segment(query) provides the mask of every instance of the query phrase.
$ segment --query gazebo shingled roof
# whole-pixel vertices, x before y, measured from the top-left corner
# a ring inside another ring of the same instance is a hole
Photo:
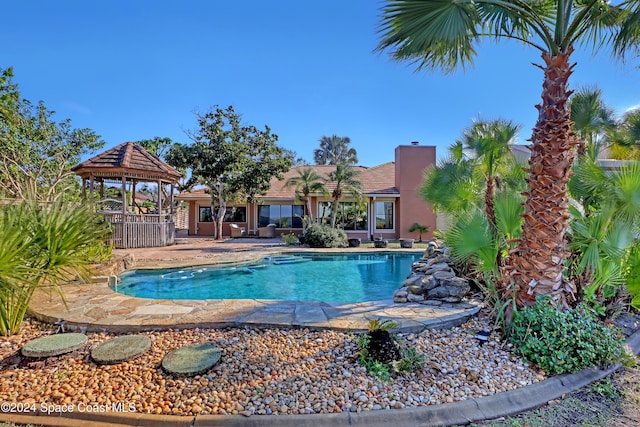
[[[177,182],[181,176],[180,172],[151,154],[141,146],[133,142],[126,142],[93,157],[71,168],[75,173],[85,179],[92,177],[97,181],[106,180],[114,180],[124,177],[142,181],[160,181],[172,183]]]

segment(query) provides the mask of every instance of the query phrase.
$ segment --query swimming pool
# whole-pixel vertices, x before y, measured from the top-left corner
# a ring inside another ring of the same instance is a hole
[[[204,266],[176,269],[152,270],[139,270],[123,273],[118,284],[112,287],[114,291],[134,297],[159,299],[262,299],[341,302],[357,302],[390,299],[410,273],[412,263],[421,258],[421,253],[404,253],[323,254],[299,253],[267,257],[258,262],[221,266]]]

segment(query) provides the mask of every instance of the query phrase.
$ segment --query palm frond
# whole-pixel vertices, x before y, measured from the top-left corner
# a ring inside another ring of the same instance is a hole
[[[443,238],[455,259],[460,262],[470,263],[476,267],[478,271],[485,273],[498,273],[496,262],[498,251],[498,245],[491,233],[486,218],[481,210],[476,209],[468,214],[457,217],[448,229],[443,233]]]
[[[522,196],[512,191],[501,191],[495,195],[494,205],[497,230],[508,240],[512,240],[520,237],[522,230],[522,224],[523,220],[521,215],[524,211],[523,200]]]

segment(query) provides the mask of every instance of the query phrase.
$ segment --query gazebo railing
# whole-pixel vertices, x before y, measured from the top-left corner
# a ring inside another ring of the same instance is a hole
[[[171,245],[175,243],[175,229],[174,214],[128,214],[109,212],[110,213],[103,212],[104,219],[112,225],[112,241],[115,248],[134,248],[157,247]]]

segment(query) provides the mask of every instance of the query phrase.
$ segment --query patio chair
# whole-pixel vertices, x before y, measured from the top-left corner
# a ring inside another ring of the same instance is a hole
[[[275,230],[276,226],[277,225],[273,224],[266,225],[268,226],[258,228],[258,237],[263,238],[271,238],[275,237]]]
[[[245,235],[245,231],[244,227],[240,227],[239,225],[235,224],[230,224],[230,230],[232,239],[233,238],[243,237]]]

